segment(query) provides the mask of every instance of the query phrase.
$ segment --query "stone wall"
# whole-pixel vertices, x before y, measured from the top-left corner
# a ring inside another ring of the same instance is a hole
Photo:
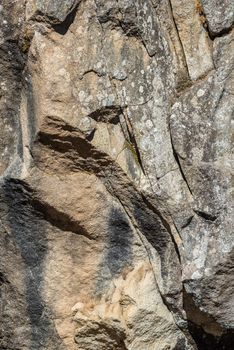
[[[2,0],[0,6],[0,277],[0,350],[231,350],[234,345],[234,303],[233,182],[233,86],[234,47],[233,34],[234,2],[229,0]]]

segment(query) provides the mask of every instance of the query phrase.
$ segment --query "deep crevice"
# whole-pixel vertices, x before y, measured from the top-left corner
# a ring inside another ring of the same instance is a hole
[[[179,157],[175,150],[173,148],[173,154],[180,170],[180,172],[182,176],[183,179],[187,185],[189,191],[192,196],[193,196],[192,190],[191,189],[186,178],[184,173],[180,162]]]
[[[0,271],[0,286],[3,284],[9,283],[8,279],[7,278],[4,273]]]
[[[197,345],[198,350],[231,350],[233,349],[234,339],[234,333],[231,331],[227,331],[224,333],[219,337],[213,335],[205,332],[202,327],[198,326],[192,322],[188,322],[188,329]]]
[[[194,216],[190,216],[186,222],[187,223],[183,224],[181,228],[183,229],[190,225],[190,224],[192,221]]]
[[[194,209],[194,212],[199,216],[208,221],[212,221],[212,222],[216,220],[217,218],[217,216],[207,213],[206,212]]]
[[[88,116],[98,122],[101,122],[115,124],[115,125],[119,123],[119,118],[121,113],[122,115],[122,108],[119,106],[107,106],[94,111],[95,112],[91,112]]]
[[[230,27],[222,29],[222,30],[217,33],[212,32],[209,26],[203,6],[200,0],[196,0],[196,9],[198,13],[203,27],[206,31],[211,41],[214,41],[215,38],[220,37],[227,35],[231,32],[234,27],[234,25],[233,23]]]
[[[54,30],[59,34],[61,35],[65,35],[69,29],[70,27],[73,23],[75,19],[76,14],[79,4],[76,4],[75,6],[67,16],[65,20],[64,21],[60,23],[54,24],[51,25]]]
[[[178,167],[180,171],[182,177],[186,184],[189,191],[192,196],[193,196],[193,194],[188,182],[182,168],[179,158],[179,156],[176,151],[174,146],[170,127],[169,125],[169,130],[170,134],[171,142],[173,153],[175,160],[178,165]]]
[[[224,28],[224,29],[217,33],[208,32],[211,34],[209,34],[212,41],[213,40],[216,38],[225,36],[229,34],[230,34],[234,27],[234,25],[232,25],[232,26],[228,28]]]

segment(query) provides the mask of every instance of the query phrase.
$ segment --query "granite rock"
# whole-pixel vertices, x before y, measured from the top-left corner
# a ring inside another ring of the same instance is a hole
[[[203,7],[204,14],[205,14],[208,26],[211,33],[214,36],[229,30],[233,26],[234,20],[234,5],[232,1],[228,0],[221,1],[215,0],[201,0],[201,3]]]
[[[225,7],[214,1],[155,0],[17,1],[2,1],[0,7],[0,135],[0,308],[1,312],[0,349],[11,350],[156,350],[230,350],[234,342],[233,293],[233,129],[233,57],[232,4],[226,0]]]

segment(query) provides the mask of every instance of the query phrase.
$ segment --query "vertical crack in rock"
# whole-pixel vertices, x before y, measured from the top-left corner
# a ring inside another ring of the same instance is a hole
[[[182,41],[180,37],[179,31],[173,14],[173,10],[171,2],[171,0],[168,0],[169,5],[171,14],[172,16],[174,26],[176,30],[177,36],[180,43],[181,48],[183,53],[184,61],[186,65],[186,70],[187,72],[189,77],[189,71],[187,62],[185,53]]]
[[[179,156],[174,149],[173,147],[173,151],[174,157],[177,163],[181,174],[188,188],[190,193],[192,194],[190,195],[193,195],[192,191],[190,187],[183,171],[180,160],[179,161]]]
[[[176,151],[174,146],[173,144],[172,133],[170,129],[170,128],[169,126],[170,133],[170,137],[173,153],[175,160],[178,165],[178,167],[180,171],[182,177],[191,195],[193,196],[193,194],[188,182],[185,175],[183,170],[181,164],[179,157],[180,157]]]
[[[136,154],[136,157],[139,164],[142,170],[144,175],[146,175],[146,173],[143,164],[140,152],[138,147],[137,144],[136,138],[135,138],[133,129],[131,123],[131,122],[128,117],[126,112],[124,110],[123,113],[125,120],[126,125],[129,137],[129,141],[131,146],[133,147]]]

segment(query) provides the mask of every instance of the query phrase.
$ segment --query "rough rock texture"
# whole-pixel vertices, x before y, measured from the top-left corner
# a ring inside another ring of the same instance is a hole
[[[231,350],[234,346],[234,254],[233,231],[233,68],[234,64],[233,15],[233,1],[193,0],[27,0],[2,0],[0,4],[0,235],[0,350]]]

